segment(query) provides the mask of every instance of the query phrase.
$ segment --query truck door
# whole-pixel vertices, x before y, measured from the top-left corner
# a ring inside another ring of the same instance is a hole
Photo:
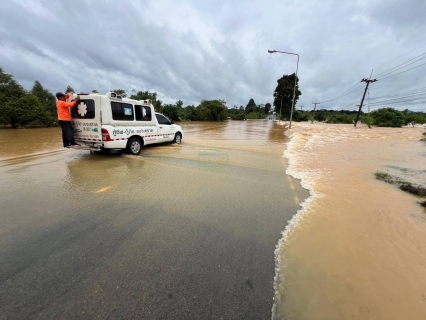
[[[158,128],[159,142],[173,141],[174,137],[174,134],[171,121],[166,117],[165,116],[160,114],[156,114],[156,116],[158,123]]]
[[[74,129],[74,137],[77,142],[82,142],[87,145],[92,146],[102,146],[101,118],[101,97],[96,95],[82,95],[77,105],[71,108],[72,122]]]

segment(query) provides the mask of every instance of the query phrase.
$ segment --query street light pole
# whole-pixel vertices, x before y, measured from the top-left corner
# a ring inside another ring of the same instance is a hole
[[[281,53],[295,55],[297,56],[297,64],[295,80],[293,95],[293,98],[291,112],[290,118],[289,129],[291,129],[292,122],[292,118],[294,106],[295,100],[295,91],[297,82],[297,78],[299,59],[299,55],[295,53],[285,52],[274,50],[270,50],[272,49],[268,50],[268,53],[272,53],[271,54],[276,52]]]

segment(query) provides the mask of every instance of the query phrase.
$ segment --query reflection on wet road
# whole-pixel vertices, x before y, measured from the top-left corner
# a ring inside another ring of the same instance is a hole
[[[298,183],[285,176],[285,163],[281,155],[286,141],[282,127],[267,121],[214,123],[184,123],[185,136],[182,145],[169,144],[144,148],[140,156],[91,154],[86,151],[60,149],[60,138],[54,128],[39,132],[45,136],[45,152],[30,149],[27,153],[40,152],[30,156],[9,146],[3,146],[0,163],[1,189],[0,202],[1,236],[0,253],[0,319],[73,319],[77,318],[128,319],[270,319],[273,293],[274,263],[274,250],[287,221],[298,210],[298,201],[308,195]],[[18,132],[17,140],[21,150],[27,149]],[[0,141],[10,131],[0,130]],[[43,136],[35,137],[37,130],[31,130],[33,138],[43,140]]]

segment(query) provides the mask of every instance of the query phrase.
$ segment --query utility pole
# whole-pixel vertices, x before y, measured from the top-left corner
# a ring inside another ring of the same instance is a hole
[[[368,103],[367,101],[368,105],[368,115],[370,113],[370,109],[369,100],[369,89],[368,92]]]
[[[369,89],[368,92],[368,115],[370,112],[369,97]],[[373,72],[374,69],[372,69],[370,76],[369,80],[370,79],[371,79]]]
[[[311,104],[314,104],[313,117],[312,123],[316,122],[315,121],[315,115],[316,105],[321,103],[317,102],[314,102]]]
[[[304,111],[302,110],[304,106],[303,103],[300,107],[301,111]]]
[[[360,81],[362,82],[366,82],[366,86],[364,92],[360,105],[359,110],[356,117],[354,125],[356,127],[359,117],[363,104],[368,87],[370,83],[375,82],[378,80],[376,79],[373,80],[364,78]]]

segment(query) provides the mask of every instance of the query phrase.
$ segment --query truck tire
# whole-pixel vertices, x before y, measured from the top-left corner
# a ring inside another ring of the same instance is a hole
[[[181,144],[182,139],[182,135],[180,133],[176,133],[173,141],[174,143]]]
[[[136,138],[131,138],[128,143],[127,148],[128,153],[132,155],[139,155],[141,151],[143,144],[143,143],[140,139]]]

